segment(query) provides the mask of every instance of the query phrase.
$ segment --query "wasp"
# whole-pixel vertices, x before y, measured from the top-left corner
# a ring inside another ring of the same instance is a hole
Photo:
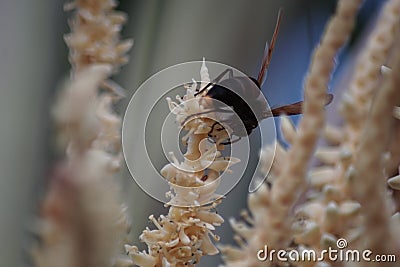
[[[237,142],[243,137],[248,136],[258,125],[261,120],[283,114],[290,115],[297,115],[302,113],[302,101],[269,109],[261,88],[265,80],[266,74],[270,63],[277,38],[282,18],[282,9],[280,9],[278,15],[273,35],[271,39],[270,45],[266,44],[261,66],[257,79],[250,77],[234,77],[232,69],[227,69],[195,94],[195,97],[199,95],[205,98],[210,98],[218,101],[213,101],[213,109],[192,115],[185,119],[183,124],[191,118],[204,114],[213,112],[230,113],[234,112],[240,120],[240,122],[232,116],[222,122],[233,130],[232,135],[239,137],[233,141],[229,139],[221,144],[231,144]],[[212,126],[208,134],[209,138],[216,137],[212,134],[215,130],[220,131],[224,129],[220,122],[215,122]],[[327,93],[326,102],[326,106],[332,101],[333,95]],[[222,80],[222,78],[228,74],[229,79]],[[231,110],[224,109],[223,106],[229,106]],[[217,125],[222,126],[222,128],[216,128]]]

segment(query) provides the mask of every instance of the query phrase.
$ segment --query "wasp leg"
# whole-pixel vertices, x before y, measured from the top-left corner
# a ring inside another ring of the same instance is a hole
[[[241,137],[238,137],[238,138],[232,141],[229,139],[229,141],[221,143],[219,144],[226,145],[233,144],[241,140]]]
[[[210,131],[208,133],[208,138],[209,142],[214,144],[217,143],[214,139],[211,139],[217,136],[213,136],[211,133],[213,132],[216,125],[219,125],[223,128],[217,129],[217,131],[221,131],[225,128],[218,122],[215,122],[211,127]]]
[[[215,122],[211,127],[210,131],[208,133],[208,140],[212,142],[213,143],[217,143],[211,138],[215,137],[210,134],[213,132],[216,125],[219,125],[223,127],[221,129],[217,129],[217,131],[220,131],[224,129],[224,127],[219,123],[221,122]],[[238,138],[232,141],[229,138],[228,140],[230,141],[223,142],[219,144],[226,145],[232,144],[237,142],[242,139],[240,138],[242,137],[238,137]]]
[[[207,90],[213,85],[221,80],[223,76],[228,73],[229,78],[232,78],[233,76],[233,70],[229,68],[228,68],[219,75],[211,82],[210,82],[202,89],[193,96],[196,96],[203,93],[203,92]]]
[[[215,122],[211,127],[210,131],[208,133],[208,137],[214,137],[210,134],[214,131],[214,127],[217,125],[221,125],[223,127],[219,122]],[[220,131],[224,129],[224,128],[220,129],[217,129],[217,131]]]
[[[214,130],[214,126],[216,125],[220,125],[222,127],[215,130],[219,132],[225,129],[221,123],[219,122],[215,122],[213,125],[211,132]],[[223,123],[228,121],[222,121]]]
[[[211,86],[215,84],[215,82],[209,82],[205,87],[193,95],[196,96],[203,93],[204,92],[208,90]]]
[[[206,111],[197,113],[195,114],[190,115],[187,117],[185,119],[181,124],[182,127],[188,120],[189,120],[197,116],[213,112],[228,113],[232,113],[233,111],[234,110],[217,109],[213,109]]]

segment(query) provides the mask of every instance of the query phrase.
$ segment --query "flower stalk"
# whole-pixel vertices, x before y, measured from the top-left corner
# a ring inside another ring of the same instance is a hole
[[[111,0],[78,0],[66,5],[66,9],[74,12],[70,23],[72,32],[64,37],[70,50],[70,61],[72,65],[71,76],[60,93],[52,113],[57,129],[57,141],[65,155],[55,168],[41,209],[40,232],[41,244],[33,249],[33,257],[36,266],[44,267],[49,266],[97,266],[124,266],[128,260],[118,256],[129,226],[126,214],[126,207],[121,204],[118,187],[113,177],[120,167],[121,156],[120,135],[121,118],[112,109],[113,101],[120,97],[120,88],[108,78],[116,73],[121,65],[127,62],[126,53],[133,43],[129,40],[122,43],[119,39],[119,32],[126,18],[124,14],[114,11],[116,3]]]

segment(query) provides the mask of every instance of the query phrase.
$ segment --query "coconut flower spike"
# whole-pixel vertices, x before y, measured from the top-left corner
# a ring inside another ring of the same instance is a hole
[[[254,255],[267,244],[269,250],[277,248],[301,252],[310,249],[319,255],[324,249],[337,248],[341,245],[347,249],[370,249],[374,255],[383,255],[398,259],[399,243],[395,238],[400,232],[399,208],[400,204],[398,193],[394,191],[398,189],[398,167],[400,163],[399,141],[400,134],[399,123],[395,120],[400,99],[398,88],[399,77],[393,77],[393,73],[398,73],[399,64],[400,0],[389,0],[384,4],[375,27],[367,41],[356,66],[349,87],[342,100],[341,111],[345,120],[343,126],[326,126],[323,133],[330,146],[321,145],[317,149],[315,155],[320,161],[318,167],[309,168],[308,164],[302,163],[295,164],[296,158],[282,160],[279,155],[289,155],[293,152],[297,141],[302,139],[302,122],[306,120],[306,113],[296,132],[292,131],[284,117],[281,125],[283,135],[291,146],[287,152],[278,154],[275,158],[263,156],[262,161],[273,162],[270,174],[274,178],[271,189],[264,185],[262,194],[249,195],[249,208],[252,212],[253,218],[250,230],[239,223],[232,222],[240,237],[245,239],[246,245],[240,244],[240,249],[224,248],[226,266],[287,266],[285,262],[265,262],[249,259],[245,255]],[[319,49],[324,50],[324,41],[337,46],[345,36],[338,36],[340,28],[350,30],[358,3],[349,1],[339,1],[337,17],[343,20],[336,25],[347,24],[339,28],[332,25],[328,26]],[[285,167],[281,162],[291,165],[297,165],[299,169],[306,168],[306,178],[309,188],[300,198],[300,202],[293,206],[291,185],[295,184],[297,173],[292,173],[291,180],[285,179]],[[359,263],[355,261],[338,262],[326,257],[319,262],[311,261],[291,261],[289,266],[365,266],[363,260]],[[291,202],[293,210],[285,217],[279,217],[280,213],[270,211],[284,210]],[[320,85],[327,84],[322,75],[321,79],[309,79],[310,85]],[[274,195],[275,188],[283,197],[280,202]],[[368,262],[369,266],[382,266],[377,262]],[[395,261],[390,261],[385,266],[397,266]],[[381,66],[386,63],[392,66],[392,70]],[[323,61],[315,61],[316,66],[323,66]],[[284,242],[285,233],[291,243]],[[330,31],[337,34],[328,37]],[[280,235],[280,229],[288,229]],[[309,129],[314,128],[311,124],[307,124]],[[245,238],[250,231],[251,238]],[[275,247],[274,239],[280,245]],[[262,217],[262,224],[257,222]],[[386,186],[386,181],[392,190]],[[276,227],[271,230],[270,226]],[[290,229],[284,227],[289,225]]]
[[[119,70],[120,66],[127,62],[126,54],[132,44],[131,40],[120,42],[119,33],[126,18],[125,14],[114,10],[115,2],[108,0],[78,0],[66,5],[66,9],[73,12],[70,23],[72,32],[64,37],[70,50],[70,60],[72,67],[71,76],[62,89],[52,110],[57,132],[56,139],[63,157],[54,168],[48,189],[40,210],[40,233],[41,243],[32,249],[34,266],[47,267],[80,266],[91,267],[111,266],[120,267],[131,265],[131,260],[119,254],[129,227],[126,212],[126,207],[121,201],[117,182],[112,178],[120,167],[121,156],[120,135],[121,117],[113,111],[112,106],[115,99],[119,97],[119,86],[110,80],[110,76]]]
[[[215,227],[221,225],[224,221],[222,217],[216,213],[215,208],[221,201],[222,196],[215,193],[219,185],[219,177],[222,172],[229,171],[229,167],[240,160],[230,157],[223,157],[220,151],[224,149],[223,145],[215,145],[207,141],[208,133],[215,121],[205,118],[195,118],[186,123],[183,128],[188,131],[182,141],[187,147],[184,157],[184,161],[179,162],[174,155],[170,154],[171,162],[162,168],[161,173],[170,184],[171,191],[167,194],[172,198],[166,206],[170,209],[167,215],[162,215],[157,219],[151,214],[150,219],[155,227],[153,230],[145,229],[139,239],[146,244],[149,250],[140,252],[136,246],[126,245],[126,250],[134,264],[145,267],[164,266],[195,266],[204,255],[216,255],[219,251],[213,243],[219,240],[218,236],[214,234]],[[196,82],[186,87],[187,91],[185,95],[177,98],[178,104],[168,97],[167,102],[179,125],[183,123],[191,115],[200,113],[206,110],[201,103],[201,96],[195,96]],[[204,60],[200,72],[203,87],[211,81]],[[226,138],[224,130],[219,138]]]
[[[287,151],[279,152],[274,159],[272,154],[264,153],[262,161],[272,162],[270,174],[274,178],[271,189],[264,184],[257,192],[249,195],[248,204],[252,214],[254,223],[251,229],[245,229],[238,223],[233,221],[233,228],[239,230],[239,234],[242,238],[247,236],[250,238],[245,238],[246,245],[240,247],[243,252],[240,257],[235,257],[236,250],[230,247],[222,246],[226,266],[275,266],[279,263],[274,260],[263,262],[257,259],[257,252],[266,245],[271,249],[286,249],[293,239],[292,224],[295,220],[292,210],[300,194],[305,191],[307,180],[307,169],[319,136],[324,126],[324,109],[326,92],[331,73],[334,67],[334,58],[337,52],[349,36],[353,28],[357,11],[361,0],[347,1],[341,0],[338,4],[335,14],[328,24],[320,44],[315,51],[308,75],[305,82],[303,111],[303,115],[296,132],[286,117],[282,117],[282,133],[291,146]],[[319,242],[320,237],[316,235],[313,240]],[[280,167],[276,166],[282,162],[285,163]],[[244,235],[243,231],[251,233]],[[312,224],[307,229],[312,229]]]

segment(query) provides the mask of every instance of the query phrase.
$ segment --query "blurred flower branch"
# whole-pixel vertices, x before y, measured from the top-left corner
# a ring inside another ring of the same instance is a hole
[[[58,144],[65,155],[63,160],[56,165],[48,190],[43,202],[40,215],[39,234],[42,242],[33,251],[35,266],[107,266],[123,264],[124,260],[118,256],[129,225],[125,214],[126,208],[121,204],[117,185],[113,176],[120,168],[121,154],[120,135],[121,117],[112,111],[113,100],[120,98],[120,88],[108,78],[128,61],[126,54],[132,45],[132,41],[119,41],[119,32],[127,17],[122,13],[114,11],[116,4],[113,0],[77,0],[65,6],[68,11],[73,11],[73,16],[70,22],[72,32],[65,37],[70,51],[70,60],[72,67],[71,76],[60,93],[53,109],[53,116],[56,123]]]
[[[338,247],[337,241],[344,237],[351,249],[370,249],[375,254],[393,255],[399,260],[400,243],[394,238],[400,229],[398,218],[398,199],[393,191],[387,187],[386,180],[393,189],[399,189],[394,185],[399,176],[389,179],[391,173],[396,172],[400,162],[397,151],[398,143],[399,122],[394,119],[394,107],[400,103],[399,77],[393,73],[399,73],[400,53],[399,23],[400,19],[400,0],[388,0],[382,10],[377,24],[362,52],[353,74],[353,78],[342,100],[341,111],[345,121],[343,126],[324,125],[323,99],[334,64],[334,55],[347,39],[353,28],[358,7],[362,1],[338,1],[336,13],[329,22],[319,45],[315,50],[310,70],[305,82],[305,97],[303,115],[297,131],[286,116],[281,118],[281,131],[291,146],[286,152],[279,144],[275,156],[268,147],[262,152],[262,160],[268,166],[269,162],[273,162],[272,169],[273,183],[271,188],[264,186],[257,193],[249,195],[248,205],[253,217],[245,216],[249,224],[232,221],[232,225],[238,236],[241,247],[221,246],[227,266],[290,266],[346,266],[358,265],[357,261],[342,262],[334,262],[326,256],[320,262],[312,261],[293,261],[285,262],[277,260],[262,262],[257,257],[257,252],[267,246],[271,249],[287,251],[294,250],[300,252],[310,249],[318,253],[325,249]],[[331,147],[318,146],[315,155],[321,162],[321,166],[309,168],[311,157],[321,131]],[[381,73],[381,66],[388,63],[393,66],[393,72]],[[379,263],[367,263],[371,266],[380,266]],[[398,266],[394,261],[386,266]],[[299,202],[299,194],[306,194]]]

